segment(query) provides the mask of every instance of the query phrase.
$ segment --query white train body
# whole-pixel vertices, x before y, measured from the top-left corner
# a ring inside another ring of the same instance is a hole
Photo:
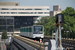
[[[32,25],[34,26],[25,27],[21,27],[20,30],[20,35],[32,38],[44,38],[44,29],[43,25]]]

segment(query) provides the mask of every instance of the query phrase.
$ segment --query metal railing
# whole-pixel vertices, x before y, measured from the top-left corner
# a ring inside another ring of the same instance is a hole
[[[75,40],[73,39],[69,39],[65,38],[67,39],[63,38],[62,39],[62,45],[63,47],[71,49],[75,49]],[[46,36],[43,38],[47,40],[44,41],[50,41],[48,40],[53,38],[51,36]],[[55,39],[54,36],[53,39]]]

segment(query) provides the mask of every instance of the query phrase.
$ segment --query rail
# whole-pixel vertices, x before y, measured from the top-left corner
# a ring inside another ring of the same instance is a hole
[[[39,50],[44,50],[44,46],[43,43],[35,42],[35,41],[24,37],[18,36],[14,36],[14,38],[18,39],[34,47],[38,49]]]
[[[66,39],[68,38],[64,39],[66,38],[62,38],[62,43],[63,47],[68,48],[72,47],[71,48],[71,49],[75,49],[75,40],[71,39]],[[44,41],[50,41],[48,40],[53,38],[51,36],[46,36],[43,38],[47,40]],[[55,39],[54,36],[53,39]]]
[[[62,38],[62,43],[68,43],[75,46],[75,40],[71,39],[66,39],[68,38],[64,39],[66,38]],[[45,36],[44,38],[48,39],[52,39],[52,37],[50,36]],[[55,39],[54,36],[53,39]]]

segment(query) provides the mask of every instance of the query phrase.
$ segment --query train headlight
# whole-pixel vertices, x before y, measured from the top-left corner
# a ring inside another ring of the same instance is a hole
[[[42,31],[39,32],[42,33]]]

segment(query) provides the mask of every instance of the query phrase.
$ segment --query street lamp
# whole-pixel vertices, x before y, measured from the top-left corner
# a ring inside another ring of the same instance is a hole
[[[67,32],[67,37],[68,39],[68,35],[69,31],[65,31]]]

